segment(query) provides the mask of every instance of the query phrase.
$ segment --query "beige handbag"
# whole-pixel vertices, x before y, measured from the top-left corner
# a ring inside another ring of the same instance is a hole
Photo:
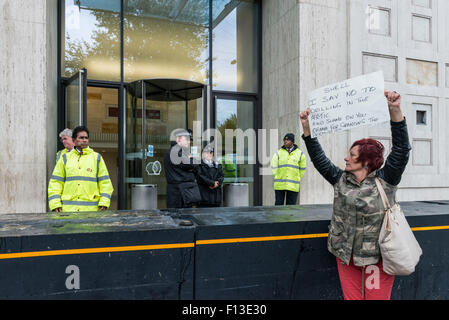
[[[380,181],[376,178],[376,184],[382,199],[385,210],[385,215],[379,237],[379,245],[383,263],[383,268],[386,273],[392,275],[409,275],[415,271],[415,267],[419,261],[422,251],[406,219],[400,206],[397,202],[391,207]]]

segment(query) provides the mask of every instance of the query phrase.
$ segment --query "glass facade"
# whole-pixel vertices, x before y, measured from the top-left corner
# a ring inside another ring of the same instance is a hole
[[[124,10],[124,78],[126,82],[150,78],[173,78],[190,80],[203,83],[207,83],[209,53],[208,46],[208,22],[209,0],[189,1],[170,0],[162,1],[136,1],[127,1]]]
[[[244,101],[236,99],[229,98],[216,98],[215,116],[216,122],[215,126],[218,130],[222,138],[221,145],[221,155],[216,155],[223,167],[224,175],[224,184],[229,183],[244,183],[248,184],[249,196],[249,204],[254,205],[254,178],[256,159],[256,138],[253,130],[254,126],[254,101]],[[233,136],[228,133],[226,135],[226,130],[232,130]],[[241,129],[241,134],[235,135],[237,129]]]
[[[234,120],[235,129],[257,129],[255,114],[258,107],[259,63],[260,1],[252,0],[237,1],[232,0],[59,0],[60,12],[60,69],[61,87],[59,128],[72,127],[80,116],[75,108],[83,98],[87,103],[83,108],[84,122],[93,134],[93,147],[107,154],[109,172],[113,179],[115,192],[114,207],[121,209],[130,208],[129,193],[131,183],[149,183],[158,185],[160,208],[165,206],[165,180],[163,175],[158,177],[144,174],[150,160],[160,161],[169,144],[168,140],[171,130],[182,127],[193,128],[193,121],[202,121],[219,130]],[[164,101],[147,96],[143,104],[142,98],[130,95],[130,86],[144,79],[162,79],[187,80],[205,87],[200,98],[182,101]],[[245,142],[245,155],[238,164],[235,176],[226,182],[250,182],[250,203],[253,204],[256,165],[249,162],[251,147]],[[75,82],[69,83],[70,78],[81,69],[86,69],[87,79],[87,98],[78,95],[82,92]],[[154,159],[145,159],[145,151],[149,145],[154,147]],[[242,100],[236,96],[243,94],[251,98]],[[226,98],[217,98],[217,93],[226,94]],[[215,155],[220,159],[225,158],[225,153]],[[234,150],[240,146],[234,143]]]
[[[127,202],[131,204],[131,195],[132,185],[137,183],[157,185],[158,203],[158,208],[166,208],[166,182],[165,173],[163,169],[164,157],[170,146],[170,136],[173,131],[180,128],[193,128],[193,121],[202,121],[203,107],[202,89],[196,91],[195,95],[181,99],[183,91],[177,90],[179,96],[166,97],[158,93],[158,88],[174,85],[175,81],[171,79],[156,79],[152,80],[137,81],[130,84],[127,97],[127,123],[125,159],[126,167],[125,187],[127,194]],[[183,80],[176,80],[177,87],[181,88],[188,85],[195,87],[199,83],[191,82],[187,83]],[[145,91],[146,99],[142,100],[142,96]]]
[[[118,185],[117,177],[118,159],[118,118],[117,114],[118,108],[118,89],[95,87],[89,86],[87,89],[87,111],[86,124],[90,131],[89,140],[89,146],[101,154],[106,164],[115,191],[112,195],[110,209],[115,210],[118,208],[118,199],[117,195]]]
[[[258,36],[259,16],[258,1],[212,0],[130,0],[124,1],[123,16],[123,43],[121,41],[121,0],[61,0],[61,77],[70,77],[80,69],[87,68],[90,80],[121,81],[121,62],[124,68],[124,81],[128,82],[149,78],[179,78],[208,84],[212,72],[213,90],[257,93],[258,73]],[[120,53],[123,45],[123,59]]]
[[[116,81],[120,81],[120,0],[63,0],[61,8],[61,57],[62,61],[61,76],[66,77],[70,77],[80,69],[86,68],[89,73],[89,79]]]
[[[258,51],[257,32],[258,20],[256,3],[249,1],[228,1],[213,1],[213,19],[212,23],[213,37],[213,42],[212,46],[213,50],[213,88],[217,90],[246,92],[257,92],[257,60]]]

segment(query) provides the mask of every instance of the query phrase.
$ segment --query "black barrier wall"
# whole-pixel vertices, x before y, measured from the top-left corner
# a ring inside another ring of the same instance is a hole
[[[304,206],[186,209],[173,211],[133,212],[112,212],[58,215],[54,214],[6,214],[0,216],[0,299],[165,299],[176,300],[207,299],[211,300],[234,299],[342,299],[335,259],[326,249],[327,233],[332,207],[325,205]],[[449,299],[449,247],[449,202],[408,202],[401,205],[424,253],[415,273],[406,277],[396,277],[391,299]]]
[[[71,215],[60,217],[51,214],[48,218],[37,215],[30,217],[26,216],[16,222],[1,220],[0,257],[0,288],[0,299],[193,299],[194,227],[180,227],[177,221],[169,217],[153,213],[107,213],[96,218],[96,213],[89,216]]]

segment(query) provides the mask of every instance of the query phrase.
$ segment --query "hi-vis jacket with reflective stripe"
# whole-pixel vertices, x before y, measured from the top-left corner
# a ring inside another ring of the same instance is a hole
[[[88,211],[97,211],[99,206],[109,207],[112,194],[113,188],[106,165],[101,155],[94,151],[90,147],[83,149],[82,154],[79,154],[75,147],[72,151],[62,155],[56,164],[49,184],[48,191],[49,207],[51,211],[61,206],[63,212]]]
[[[56,163],[57,163],[59,159],[63,154],[67,154],[68,152],[69,151],[65,148],[61,150],[59,150],[56,154]]]
[[[306,157],[297,145],[293,145],[293,150],[289,153],[284,146],[275,153],[271,161],[271,166],[274,179],[274,190],[286,190],[295,192],[299,192],[300,188],[300,182],[306,170]]]

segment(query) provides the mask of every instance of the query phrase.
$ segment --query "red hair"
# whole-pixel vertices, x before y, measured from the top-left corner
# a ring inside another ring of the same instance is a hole
[[[359,155],[356,161],[364,165],[368,166],[368,171],[370,172],[374,171],[378,169],[383,165],[384,161],[383,153],[385,149],[382,143],[374,139],[366,138],[368,139],[362,139],[354,142],[350,149],[356,146],[359,146]]]

